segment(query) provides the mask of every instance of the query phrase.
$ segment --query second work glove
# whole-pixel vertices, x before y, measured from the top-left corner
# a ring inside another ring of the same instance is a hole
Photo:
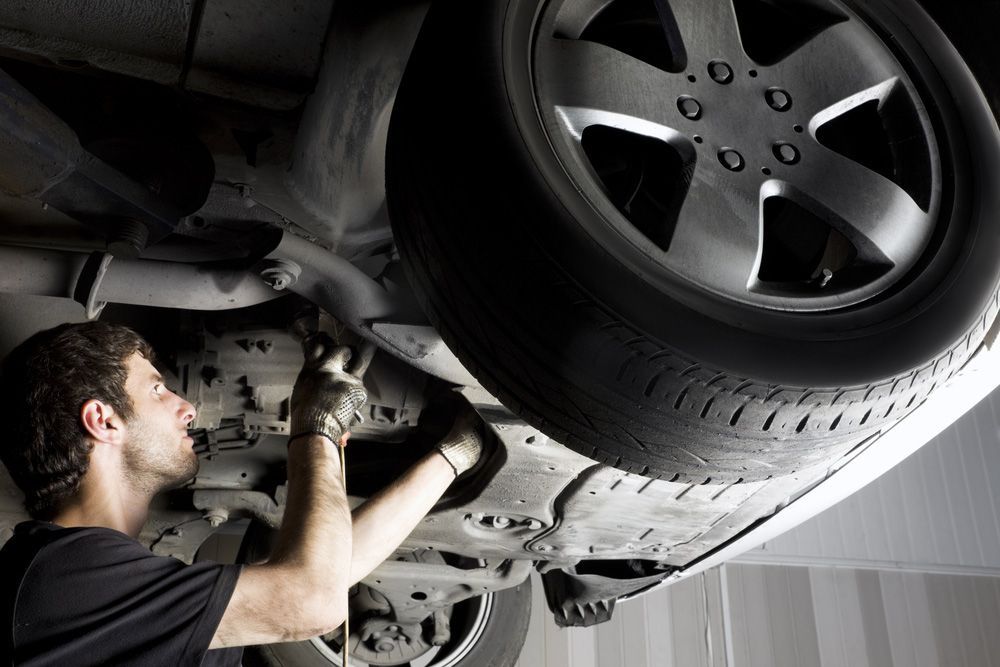
[[[305,363],[295,383],[291,399],[291,431],[289,440],[305,434],[316,433],[327,437],[337,443],[348,430],[356,412],[367,401],[367,394],[361,380],[348,372],[347,367],[352,355],[350,347],[336,345],[328,335],[321,333],[310,336],[303,341]]]
[[[437,445],[436,450],[445,458],[455,471],[456,477],[475,466],[482,454],[483,448],[483,441],[476,429],[476,416],[473,411],[469,410],[459,415],[448,435]]]

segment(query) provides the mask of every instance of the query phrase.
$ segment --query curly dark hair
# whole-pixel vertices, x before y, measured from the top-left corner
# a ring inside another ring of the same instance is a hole
[[[65,324],[35,334],[11,351],[0,366],[0,403],[7,412],[9,429],[0,447],[0,457],[16,483],[25,494],[25,508],[34,519],[50,519],[56,515],[63,502],[75,494],[89,466],[90,445],[80,418],[80,409],[88,400],[96,399],[108,404],[126,421],[133,417],[134,408],[125,388],[128,358],[137,352],[154,364],[153,349],[139,334],[127,327],[98,321]]]

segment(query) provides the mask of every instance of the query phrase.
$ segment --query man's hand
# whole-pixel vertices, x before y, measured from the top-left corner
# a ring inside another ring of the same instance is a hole
[[[317,333],[303,340],[305,363],[296,380],[291,399],[291,437],[309,433],[316,433],[327,437],[335,443],[342,443],[356,412],[367,401],[367,394],[360,379],[349,373],[346,368],[352,356],[350,348],[346,346],[336,346],[331,338],[324,333]]]
[[[437,451],[445,458],[455,471],[456,477],[475,466],[481,456],[483,447],[482,439],[475,427],[477,422],[476,413],[469,408],[458,416],[450,432],[437,446]]]

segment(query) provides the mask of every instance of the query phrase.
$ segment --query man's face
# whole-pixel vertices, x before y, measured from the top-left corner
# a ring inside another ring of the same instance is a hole
[[[123,454],[125,475],[138,489],[152,493],[174,487],[192,478],[198,471],[199,461],[192,447],[193,441],[187,435],[187,425],[194,419],[196,412],[191,404],[166,388],[163,379],[149,361],[136,352],[127,361],[128,376],[126,382],[126,390],[132,401],[134,412],[132,419],[126,422],[126,440]]]

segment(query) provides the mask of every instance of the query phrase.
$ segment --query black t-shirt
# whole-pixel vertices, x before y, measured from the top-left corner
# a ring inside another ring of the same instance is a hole
[[[4,664],[32,666],[101,665],[239,667],[242,653],[241,647],[207,651],[235,587],[242,566],[203,562],[187,565],[173,558],[157,556],[125,534],[105,527],[63,528],[50,523],[29,520],[16,526],[14,535],[0,551],[0,652]]]

